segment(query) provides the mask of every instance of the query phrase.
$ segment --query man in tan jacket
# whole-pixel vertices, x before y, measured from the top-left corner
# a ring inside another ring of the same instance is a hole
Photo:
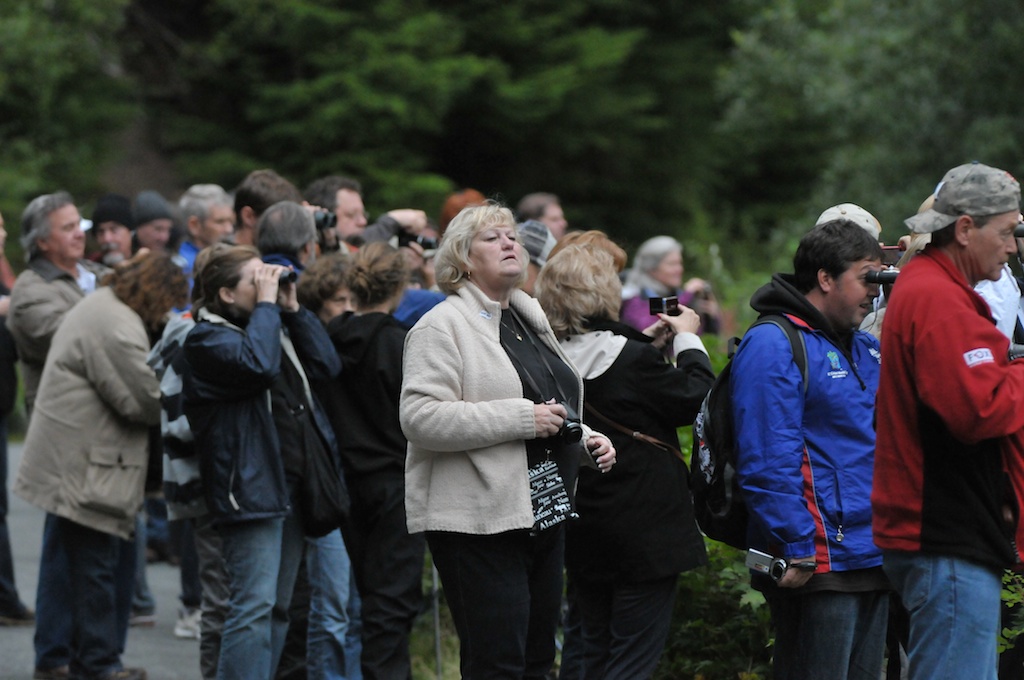
[[[37,196],[24,210],[21,217],[21,243],[28,258],[28,266],[18,277],[11,292],[7,326],[15,340],[20,361],[27,413],[31,416],[43,369],[53,336],[68,312],[76,303],[95,290],[100,279],[111,270],[83,259],[85,242],[79,211],[70,195],[65,192]],[[44,531],[36,606],[37,632],[34,639],[36,658],[36,678],[66,677],[70,654],[70,617],[66,605],[68,601],[67,558],[53,539],[52,517],[48,516]]]

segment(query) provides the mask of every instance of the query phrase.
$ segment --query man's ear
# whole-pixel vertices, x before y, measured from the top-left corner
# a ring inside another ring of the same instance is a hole
[[[241,226],[250,226],[254,228],[258,220],[254,210],[251,206],[243,206],[239,214],[241,222]]]
[[[976,225],[973,219],[970,215],[961,215],[957,220],[954,227],[955,231],[955,239],[961,246],[966,247],[969,239],[969,233]]]
[[[835,286],[835,279],[823,268],[818,270],[817,275],[817,284],[823,293],[828,293]]]
[[[197,216],[194,215],[189,217],[186,226],[188,232],[194,241],[195,240],[199,231],[201,226],[201,222]]]
[[[299,257],[300,263],[305,265],[314,261],[318,251],[318,245],[316,240],[310,241],[303,247]]]

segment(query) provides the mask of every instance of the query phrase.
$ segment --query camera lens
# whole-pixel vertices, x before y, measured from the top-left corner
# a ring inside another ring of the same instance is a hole
[[[573,444],[582,440],[583,430],[579,421],[566,420],[559,432],[559,436],[563,444]]]
[[[333,212],[322,210],[316,210],[313,214],[316,229],[321,231],[335,227],[337,223],[337,215]]]
[[[295,283],[298,277],[297,273],[293,270],[287,270],[282,272],[281,273],[279,279],[279,285],[290,283]]]

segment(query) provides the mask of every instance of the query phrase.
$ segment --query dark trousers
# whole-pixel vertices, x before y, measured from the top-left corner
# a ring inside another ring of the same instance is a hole
[[[651,677],[661,656],[669,631],[675,598],[677,577],[672,577],[646,582],[588,582],[582,579],[573,580],[577,605],[581,613],[583,648],[583,679],[588,680],[638,680]]]
[[[199,570],[199,560],[193,528],[193,521],[190,519],[168,520],[168,530],[171,544],[180,561],[180,579],[181,591],[180,598],[183,605],[190,610],[201,606],[202,593]]]
[[[50,669],[69,665],[73,654],[72,645],[73,613],[68,603],[72,602],[73,596],[67,547],[61,536],[59,525],[63,520],[47,512],[44,525],[36,601],[36,626],[33,640],[36,658],[36,667],[40,669]],[[115,576],[118,637],[118,651],[123,652],[127,636],[133,590],[136,559],[134,543],[115,538],[120,546]]]
[[[575,590],[575,584],[571,578],[567,578],[565,602],[562,614],[563,643],[558,676],[559,680],[583,680],[583,648],[581,615]]]
[[[776,680],[877,680],[881,673],[887,625],[889,596],[887,592],[848,593],[824,591],[797,596],[767,596],[776,637],[773,654],[773,675]]]
[[[9,532],[6,520],[8,509],[7,477],[8,473],[7,437],[6,418],[0,418],[0,616],[5,615],[15,617],[24,615],[25,607],[20,598],[16,589],[15,584],[12,553]]]
[[[72,677],[93,678],[121,667],[120,654],[123,647],[121,634],[123,613],[119,614],[119,597],[124,598],[116,586],[124,551],[134,555],[134,546],[110,534],[100,532],[69,520],[57,517],[54,526],[55,537],[66,550],[70,588],[70,600],[64,604],[71,612],[71,650],[70,669]]]
[[[552,668],[555,655],[555,641],[561,596],[564,546],[564,526],[560,525],[532,537],[527,529],[492,535],[476,535],[441,532],[427,532],[427,541],[444,588],[445,597],[451,611],[460,640],[462,677],[466,680],[489,679],[543,679]]]
[[[200,670],[203,680],[214,680],[216,677],[223,626],[229,610],[230,589],[223,559],[222,540],[209,514],[189,521],[193,524],[193,535],[195,540],[201,589],[201,602],[202,614],[200,624]]]
[[[408,534],[405,510],[404,474],[400,472],[394,474],[384,473],[350,479],[351,510],[350,525],[345,533],[345,539],[355,573],[357,588],[362,601],[361,667],[364,680],[398,680],[411,677],[411,664],[409,654],[409,638],[416,616],[420,613],[423,601],[422,580],[426,543],[423,534]]]

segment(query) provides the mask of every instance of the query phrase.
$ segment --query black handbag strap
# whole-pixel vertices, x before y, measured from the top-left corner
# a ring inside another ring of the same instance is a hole
[[[597,411],[590,403],[584,403],[584,410],[606,423],[610,425],[615,429],[633,438],[649,444],[661,450],[672,453],[685,464],[685,459],[682,453],[678,448],[673,446],[654,437],[630,428],[620,424]]]

